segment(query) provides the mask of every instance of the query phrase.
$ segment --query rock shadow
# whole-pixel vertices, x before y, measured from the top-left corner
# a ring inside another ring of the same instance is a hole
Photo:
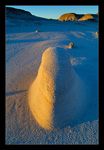
[[[14,91],[8,92],[4,95],[6,96],[10,96],[21,93],[28,91],[29,90],[21,90],[19,91]]]

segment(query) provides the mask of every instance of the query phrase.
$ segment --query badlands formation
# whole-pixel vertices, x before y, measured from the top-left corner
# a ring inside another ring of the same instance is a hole
[[[64,21],[62,20],[69,21],[67,20],[73,21],[77,21],[78,20],[80,16],[74,13],[67,13],[62,15],[61,15],[59,19],[59,21]]]
[[[82,21],[90,19],[90,20],[94,20],[94,17],[90,14],[85,14],[83,17],[78,20],[78,21]]]
[[[6,8],[6,42],[6,60],[5,58],[6,71],[5,108],[6,111],[5,116],[5,144],[10,145],[36,145],[48,144],[51,145],[65,145],[74,144],[78,145],[93,144],[99,144],[99,125],[98,90],[99,84],[98,79],[98,47],[99,35],[98,31],[99,25],[97,21],[70,21],[68,22],[49,19],[45,19],[26,13],[25,14],[19,10],[14,11]],[[70,50],[69,43],[73,42],[74,46]],[[95,14],[97,19],[99,16]],[[55,128],[61,128],[59,130]]]
[[[81,21],[90,20],[93,21],[91,20],[96,21],[98,20],[98,13],[96,14],[79,14],[71,13],[68,13],[61,15],[59,19],[57,20],[62,21]]]
[[[43,54],[41,63],[38,72],[38,74],[30,89],[29,94],[29,105],[33,115],[39,125],[45,129],[49,129],[50,130],[54,128],[60,128],[64,127],[68,125],[80,117],[80,115],[82,112],[84,107],[83,102],[84,104],[83,94],[84,94],[81,80],[80,79],[75,72],[70,62],[70,60],[69,51],[59,47],[48,47]]]

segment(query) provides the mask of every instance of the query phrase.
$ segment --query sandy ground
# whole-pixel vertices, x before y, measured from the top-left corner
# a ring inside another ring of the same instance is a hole
[[[6,101],[6,140],[5,138],[6,144],[99,144],[98,137],[98,35],[95,34],[98,28],[98,23],[93,23],[85,25],[85,23],[80,24],[71,22],[71,24],[62,23],[56,24],[44,24],[40,26],[31,26],[23,27],[25,26],[17,27],[6,27]],[[71,63],[75,71],[82,80],[86,90],[86,96],[87,102],[84,114],[80,121],[77,120],[75,123],[63,128],[59,130],[55,129],[51,131],[45,130],[38,125],[33,116],[30,109],[28,102],[28,98],[29,90],[37,75],[38,71],[40,65],[43,52],[50,46],[58,46],[64,48],[69,45],[70,42],[74,42],[74,47],[68,51],[70,51],[70,55]],[[40,32],[35,33],[36,29]]]

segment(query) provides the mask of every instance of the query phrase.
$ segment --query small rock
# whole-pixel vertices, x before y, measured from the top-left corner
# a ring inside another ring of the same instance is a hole
[[[74,45],[74,43],[72,42],[69,44],[70,45],[65,47],[71,49]]]
[[[98,32],[96,32],[96,35],[98,35]]]
[[[68,45],[73,45],[74,47],[74,43],[72,42]]]

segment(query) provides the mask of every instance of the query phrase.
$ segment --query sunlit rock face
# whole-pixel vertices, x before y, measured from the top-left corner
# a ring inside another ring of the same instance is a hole
[[[80,17],[80,15],[73,13],[68,13],[61,15],[59,19],[59,21],[77,21]]]
[[[94,19],[93,15],[89,14],[85,14],[83,17],[78,20],[79,21],[90,20],[94,20]]]
[[[76,119],[78,118],[80,113],[83,101],[82,94],[82,83],[81,81],[75,72],[70,62],[70,58],[69,51],[62,48],[56,47],[48,47],[43,54],[41,63],[38,72],[37,76],[30,89],[29,94],[29,105],[33,115],[36,120],[39,124],[39,125],[45,129],[61,128],[68,125]]]
[[[96,14],[79,14],[71,13],[68,13],[61,15],[58,20],[61,21],[84,21],[88,20],[93,21],[98,21],[98,13]]]

